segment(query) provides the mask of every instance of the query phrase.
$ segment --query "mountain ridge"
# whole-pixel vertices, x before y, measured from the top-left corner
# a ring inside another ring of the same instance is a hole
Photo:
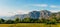
[[[12,20],[17,18],[17,17],[22,19],[28,17],[35,19],[43,18],[47,18],[53,13],[47,10],[42,10],[40,11],[34,11],[30,12],[27,14],[17,14],[13,16],[7,17],[0,17],[6,19],[11,19]],[[57,13],[58,13],[58,12],[57,11]]]

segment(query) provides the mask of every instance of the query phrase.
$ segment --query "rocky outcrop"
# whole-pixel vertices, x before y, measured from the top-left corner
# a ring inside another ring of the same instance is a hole
[[[37,19],[40,17],[40,12],[38,11],[34,11],[29,13],[30,18]]]
[[[34,11],[29,13],[30,18],[36,19],[43,18],[48,18],[51,14],[51,12],[46,10],[41,10],[43,11]]]
[[[40,18],[48,18],[51,14],[51,12],[46,10],[42,10],[41,12],[40,10]]]
[[[59,11],[56,15],[57,18],[60,18],[60,13]]]

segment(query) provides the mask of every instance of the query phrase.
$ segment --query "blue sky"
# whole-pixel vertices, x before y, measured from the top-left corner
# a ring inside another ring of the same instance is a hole
[[[0,0],[0,16],[9,16],[17,14],[25,14],[31,11],[38,10],[38,11],[43,10],[48,10],[52,12],[56,12],[60,11],[60,0]]]

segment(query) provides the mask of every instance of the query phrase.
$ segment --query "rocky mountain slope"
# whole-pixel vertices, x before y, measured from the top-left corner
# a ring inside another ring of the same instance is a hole
[[[12,20],[17,18],[17,17],[21,19],[27,18],[28,17],[34,19],[46,18],[48,18],[52,13],[50,11],[44,10],[40,10],[42,11],[34,11],[30,12],[27,14],[19,14],[9,17],[1,17],[5,19],[5,18],[10,19],[12,19]],[[60,12],[57,12],[56,15],[56,17],[60,17]]]

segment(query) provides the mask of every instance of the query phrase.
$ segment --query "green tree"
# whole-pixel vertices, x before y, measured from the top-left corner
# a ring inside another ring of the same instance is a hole
[[[48,18],[46,23],[49,24],[56,24],[57,23],[56,19],[57,20],[56,14],[58,13],[52,13],[50,17],[49,16],[49,20]]]
[[[48,19],[42,18],[40,19],[40,23],[45,23],[47,20]]]
[[[13,24],[16,23],[12,20],[8,20],[4,23],[9,24]]]
[[[30,23],[30,18],[25,18],[21,21],[25,23]]]
[[[0,19],[0,24],[5,22],[5,20],[4,19]]]
[[[21,20],[17,17],[15,20],[16,23],[20,23]]]
[[[57,24],[57,23],[56,19],[52,18],[51,20],[47,20],[47,22],[45,23],[50,24]]]

